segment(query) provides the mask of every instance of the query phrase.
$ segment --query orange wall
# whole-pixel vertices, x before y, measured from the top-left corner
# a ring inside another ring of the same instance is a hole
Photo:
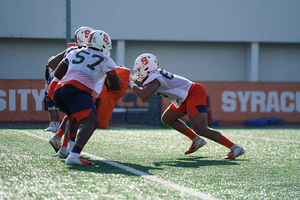
[[[210,98],[211,111],[213,119],[221,121],[241,121],[248,119],[266,117],[278,117],[283,118],[285,122],[300,122],[300,83],[267,83],[261,82],[257,83],[247,82],[201,82],[205,87]],[[45,80],[0,80],[0,121],[49,121],[48,111],[44,111],[44,102],[43,104]],[[163,100],[163,105],[162,110],[164,110],[169,103],[167,100]]]
[[[219,121],[243,121],[246,119],[259,119],[263,117],[274,117],[283,118],[285,122],[300,122],[300,83],[274,83],[260,82],[256,83],[250,82],[199,82],[204,85],[210,98],[210,101],[212,118]],[[169,102],[163,99],[163,111],[169,103]]]
[[[45,80],[0,80],[0,121],[49,121],[49,116],[48,111],[44,111],[44,101],[43,103],[44,94]]]

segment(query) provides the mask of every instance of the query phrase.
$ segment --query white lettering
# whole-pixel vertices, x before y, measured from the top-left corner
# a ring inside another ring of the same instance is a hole
[[[233,112],[235,111],[237,106],[236,105],[236,95],[234,91],[224,91],[222,94],[222,102],[224,103],[221,107],[224,112]]]
[[[244,97],[243,95],[243,91],[237,91],[238,97],[240,101],[241,106],[240,111],[243,112],[247,112],[247,103],[249,99],[250,95],[250,91],[246,91]]]
[[[30,92],[30,89],[19,89],[18,92],[18,94],[21,94],[21,111],[26,111],[27,109],[27,94],[31,93]]]
[[[260,106],[260,110],[258,111],[262,112],[265,112],[265,104],[266,96],[264,92],[262,91],[253,91],[251,95],[251,112],[257,112],[257,106]]]
[[[2,98],[0,98],[0,111],[4,111],[2,110],[6,109],[6,101]],[[6,92],[2,90],[0,90],[0,97],[6,97]]]
[[[300,112],[300,92],[296,92],[296,111],[299,112]]]
[[[9,111],[15,111],[16,109],[16,96],[15,98],[16,94],[16,90],[12,89],[10,90],[9,91]]]
[[[36,111],[38,111],[42,110],[42,106],[44,95],[44,89],[41,89],[40,93],[39,95],[36,89],[34,89],[32,90],[31,91],[36,103]]]
[[[278,113],[279,111],[280,113],[280,108],[279,104],[278,93],[275,91],[270,91],[268,95],[267,102],[266,112],[271,112],[273,108],[274,110],[274,111]]]
[[[289,105],[286,104],[288,104],[287,99],[288,97],[290,100],[294,100],[295,98],[294,93],[290,91],[284,91],[283,93],[282,91],[280,98],[281,104],[281,108],[282,112],[293,112],[293,111],[295,108],[295,104],[293,103],[289,103]]]

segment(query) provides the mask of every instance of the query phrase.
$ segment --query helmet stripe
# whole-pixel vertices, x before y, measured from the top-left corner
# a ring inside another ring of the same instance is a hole
[[[78,33],[80,29],[79,29],[75,32],[74,37],[76,45],[78,43],[77,40],[77,33]]]
[[[92,35],[91,33],[88,41],[88,43],[91,43],[91,40],[94,34],[93,32]]]

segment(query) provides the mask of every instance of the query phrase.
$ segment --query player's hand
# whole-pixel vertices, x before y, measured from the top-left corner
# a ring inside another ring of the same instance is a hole
[[[138,76],[136,72],[134,75],[130,75],[131,79],[135,82],[137,81],[139,77]]]
[[[129,79],[129,83],[128,83],[131,88],[132,88],[137,85],[135,84],[133,79],[131,78],[133,77],[130,73]]]

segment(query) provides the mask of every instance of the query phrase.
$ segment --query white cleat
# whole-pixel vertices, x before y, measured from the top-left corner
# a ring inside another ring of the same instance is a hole
[[[69,155],[66,160],[65,159],[66,164],[71,165],[95,165],[95,163],[90,162],[86,160],[83,160],[85,159],[81,156],[77,157],[78,156],[73,156]]]
[[[242,147],[236,144],[231,147],[231,152],[229,152],[227,156],[226,156],[221,159],[234,159],[239,156],[243,155],[245,153],[245,149]]]
[[[68,156],[67,147],[61,147],[59,151],[57,152],[57,156],[61,158],[67,158]]]
[[[56,152],[58,152],[61,147],[61,138],[60,140],[59,136],[55,136],[57,135],[53,136],[53,137],[49,139],[50,146],[51,145],[55,151]]]
[[[193,153],[195,152],[206,144],[206,141],[202,138],[198,137],[200,138],[195,141],[194,140],[190,148],[184,153],[187,154]]]
[[[49,131],[56,132],[57,130],[58,129],[54,126],[50,126],[47,128],[43,130],[45,131]]]

